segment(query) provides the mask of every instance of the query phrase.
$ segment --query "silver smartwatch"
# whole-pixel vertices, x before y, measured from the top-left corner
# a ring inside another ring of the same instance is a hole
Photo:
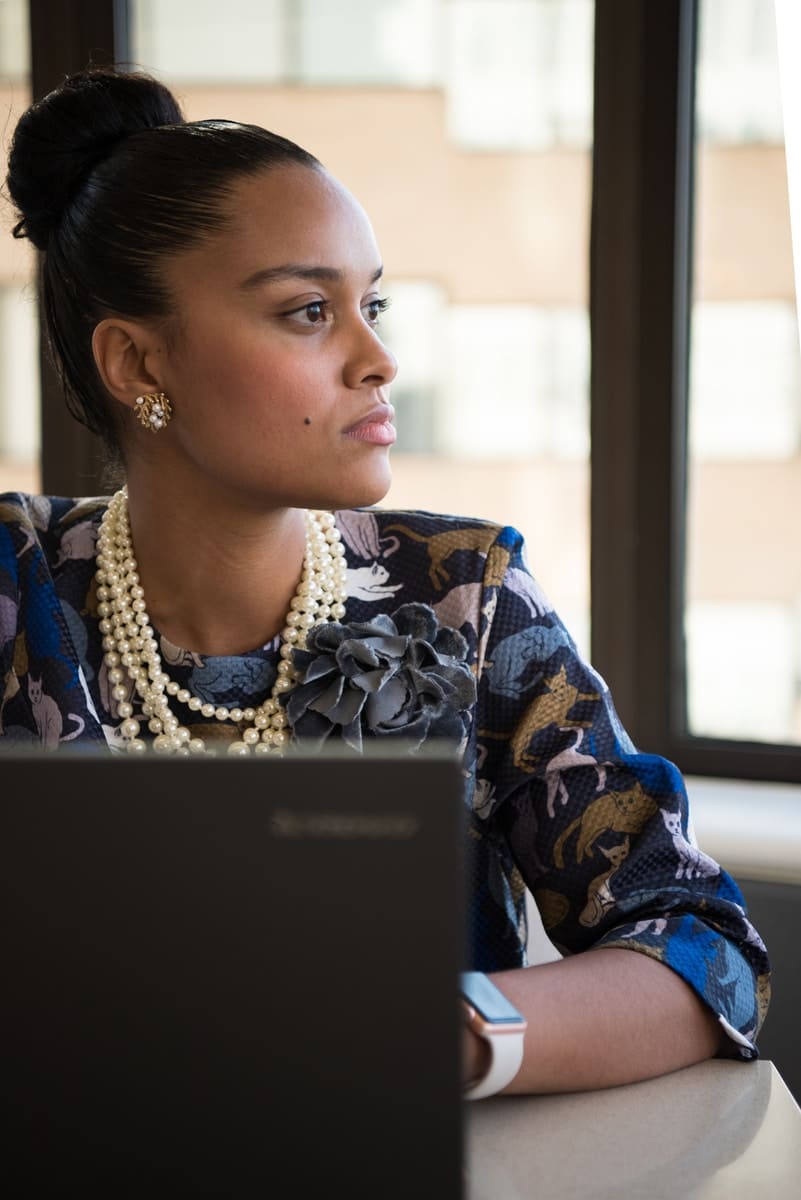
[[[468,1026],[488,1044],[490,1055],[490,1067],[484,1076],[467,1087],[463,1094],[466,1099],[478,1099],[495,1094],[508,1084],[516,1076],[522,1061],[527,1021],[483,972],[469,971],[460,975],[461,996]]]

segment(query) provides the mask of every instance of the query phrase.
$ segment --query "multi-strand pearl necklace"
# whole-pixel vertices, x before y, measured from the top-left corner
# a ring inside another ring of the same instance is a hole
[[[228,744],[228,753],[281,753],[288,740],[287,718],[280,698],[297,683],[292,661],[293,649],[305,647],[307,630],[328,619],[341,620],[345,613],[346,571],[343,546],[331,512],[306,511],[306,548],[302,576],[281,633],[277,677],[270,694],[258,707],[225,707],[206,703],[166,675],[146,606],[133,549],[128,512],[127,491],[123,488],[114,495],[100,523],[97,545],[97,595],[104,654],[112,696],[121,719],[120,732],[127,751],[142,752],[148,745],[139,735],[142,719],[153,736],[152,747],[161,754],[206,753],[206,743],[183,726],[170,708],[170,696],[204,718],[237,724],[240,738]],[[135,715],[130,681],[141,702],[141,717]]]

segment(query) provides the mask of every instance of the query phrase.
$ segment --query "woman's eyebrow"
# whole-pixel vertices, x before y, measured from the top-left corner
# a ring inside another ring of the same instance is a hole
[[[286,264],[274,267],[262,269],[253,273],[240,284],[240,289],[244,291],[253,289],[264,284],[294,278],[316,282],[341,282],[344,277],[344,272],[337,268],[321,266],[296,264]],[[368,282],[375,283],[383,276],[383,266],[379,266]]]

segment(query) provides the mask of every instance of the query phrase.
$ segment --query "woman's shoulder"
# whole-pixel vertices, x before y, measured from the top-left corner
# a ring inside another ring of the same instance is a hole
[[[49,530],[59,525],[70,525],[81,519],[90,517],[107,506],[109,498],[104,496],[84,497],[66,497],[18,492],[0,492],[0,522],[7,525],[30,525],[41,531]]]
[[[432,599],[441,601],[446,593],[485,582],[500,583],[509,565],[521,559],[522,539],[517,530],[483,518],[413,509],[362,508],[335,512],[336,521],[349,555],[351,568],[364,572],[370,570],[370,595],[374,596],[379,582],[385,595],[389,589],[409,584],[430,589]],[[359,566],[359,560],[364,560],[366,567]]]
[[[14,558],[18,558],[33,546],[37,546],[46,559],[58,554],[63,540],[76,536],[73,531],[95,524],[107,504],[107,497],[64,497],[16,492],[0,493],[0,527],[4,530],[5,542]]]
[[[521,536],[513,528],[489,519],[475,516],[437,512],[421,509],[394,509],[374,507],[340,510],[335,513],[337,524],[341,529],[361,533],[362,540],[369,541],[376,535],[397,534],[415,541],[428,540],[438,537],[457,536],[463,532],[474,531],[474,539],[487,546],[508,535]]]

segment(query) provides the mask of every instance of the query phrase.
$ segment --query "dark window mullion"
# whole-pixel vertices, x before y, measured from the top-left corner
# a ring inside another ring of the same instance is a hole
[[[656,5],[633,0],[598,0],[596,11],[593,195],[590,274],[592,415],[591,522],[592,659],[612,687],[623,720],[639,744],[658,753],[667,751],[678,679],[670,632],[680,610],[684,441],[674,397],[686,378],[682,367],[677,373],[674,331],[677,312],[686,320],[687,263],[677,263],[676,247],[687,253],[687,241],[676,238],[677,222],[689,220],[689,192],[678,205],[678,185],[689,189],[688,163],[679,164],[679,153],[691,153],[679,129],[679,87],[688,84],[680,69],[683,25],[694,10],[693,0],[662,0]]]
[[[97,65],[129,61],[127,0],[63,0],[56,4],[49,0],[29,0],[31,40],[31,84],[33,99],[39,99],[62,82],[65,76],[93,64]],[[99,441],[74,420],[67,411],[58,379],[45,350],[43,336],[40,357],[41,383],[41,454],[42,490],[47,494],[75,495],[98,494],[102,487]]]

